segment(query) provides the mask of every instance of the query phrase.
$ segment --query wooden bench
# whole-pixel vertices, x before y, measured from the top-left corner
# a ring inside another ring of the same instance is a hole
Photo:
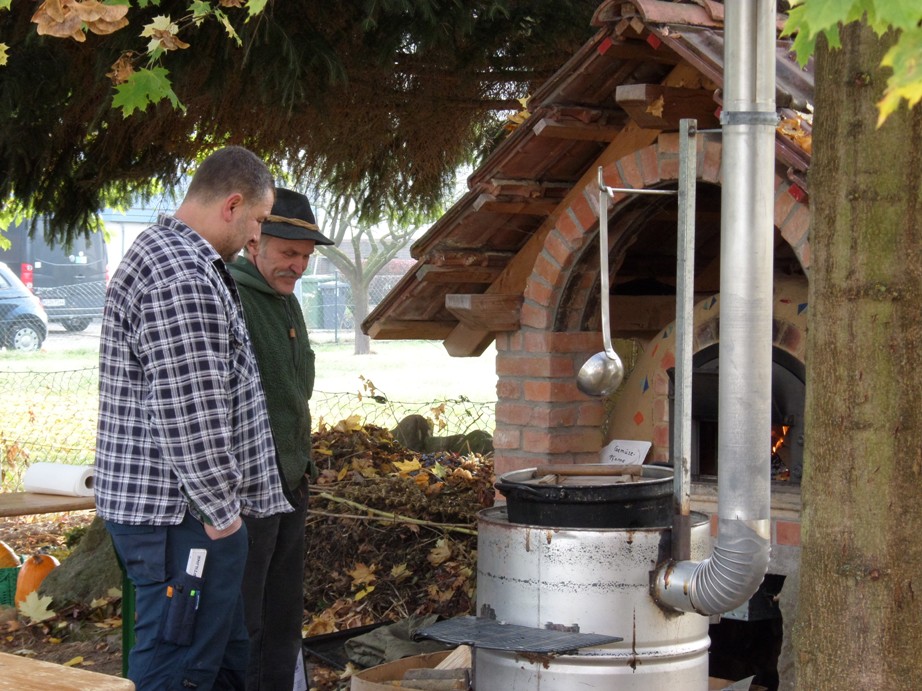
[[[66,512],[80,510],[89,510],[95,508],[95,500],[93,496],[82,497],[26,492],[1,492],[0,497],[0,517],[11,517],[25,515]]]
[[[131,680],[76,668],[0,652],[0,679],[2,679],[2,688],[17,689],[17,691],[44,691],[51,688],[57,691],[131,691],[136,688]]]

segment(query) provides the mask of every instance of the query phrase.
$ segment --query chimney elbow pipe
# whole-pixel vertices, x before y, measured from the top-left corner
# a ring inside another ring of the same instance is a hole
[[[721,614],[736,608],[755,594],[767,570],[770,554],[769,521],[750,521],[722,518],[719,522],[719,539],[711,556],[700,562],[685,561],[668,563],[656,571],[653,585],[655,599],[663,606],[677,611],[688,612],[693,611],[706,616]]]

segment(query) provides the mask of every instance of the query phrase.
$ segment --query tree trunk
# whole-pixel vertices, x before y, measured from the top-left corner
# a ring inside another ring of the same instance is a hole
[[[368,315],[369,309],[368,288],[362,285],[354,286],[352,293],[353,297],[354,333],[355,340],[354,349],[354,355],[363,355],[371,353],[370,342],[370,338],[362,332],[361,325],[364,320]]]
[[[89,606],[95,600],[108,597],[112,588],[122,588],[122,576],[109,534],[102,519],[95,516],[86,533],[71,554],[45,578],[39,589],[40,594],[53,597],[52,609],[74,604]]]
[[[808,345],[807,428],[802,525],[801,587],[795,635],[799,689],[911,689],[922,677],[922,579],[922,409],[922,174],[922,109],[902,109],[876,130],[876,102],[881,98],[888,73],[878,67],[892,36],[880,39],[862,22],[845,27],[841,49],[830,51],[824,43],[817,52],[815,130],[810,182],[813,217]]]

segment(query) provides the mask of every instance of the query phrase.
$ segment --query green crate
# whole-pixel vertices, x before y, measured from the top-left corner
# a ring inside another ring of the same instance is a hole
[[[15,596],[19,567],[13,567],[9,568],[4,568],[0,569],[0,605],[11,606],[15,604]]]

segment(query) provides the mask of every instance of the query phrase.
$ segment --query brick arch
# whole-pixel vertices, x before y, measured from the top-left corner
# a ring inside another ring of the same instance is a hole
[[[596,235],[599,220],[598,193],[594,180],[573,196],[549,232],[525,287],[520,331],[497,337],[497,410],[494,443],[497,474],[548,462],[596,462],[602,443],[602,427],[606,417],[605,402],[584,395],[575,387],[576,375],[585,359],[602,348],[601,333],[553,330],[565,307],[561,300],[570,285],[570,304],[578,304],[580,294],[587,300],[595,288],[598,274],[587,271],[578,274],[579,261]],[[662,134],[655,143],[602,168],[605,182],[612,187],[644,188],[674,185],[679,179],[679,134]],[[809,269],[810,251],[808,239],[809,211],[803,190],[775,172],[775,225],[792,248],[805,271]],[[698,140],[697,177],[699,181],[719,185],[721,141],[702,137]],[[626,203],[627,195],[614,199],[615,206]]]

